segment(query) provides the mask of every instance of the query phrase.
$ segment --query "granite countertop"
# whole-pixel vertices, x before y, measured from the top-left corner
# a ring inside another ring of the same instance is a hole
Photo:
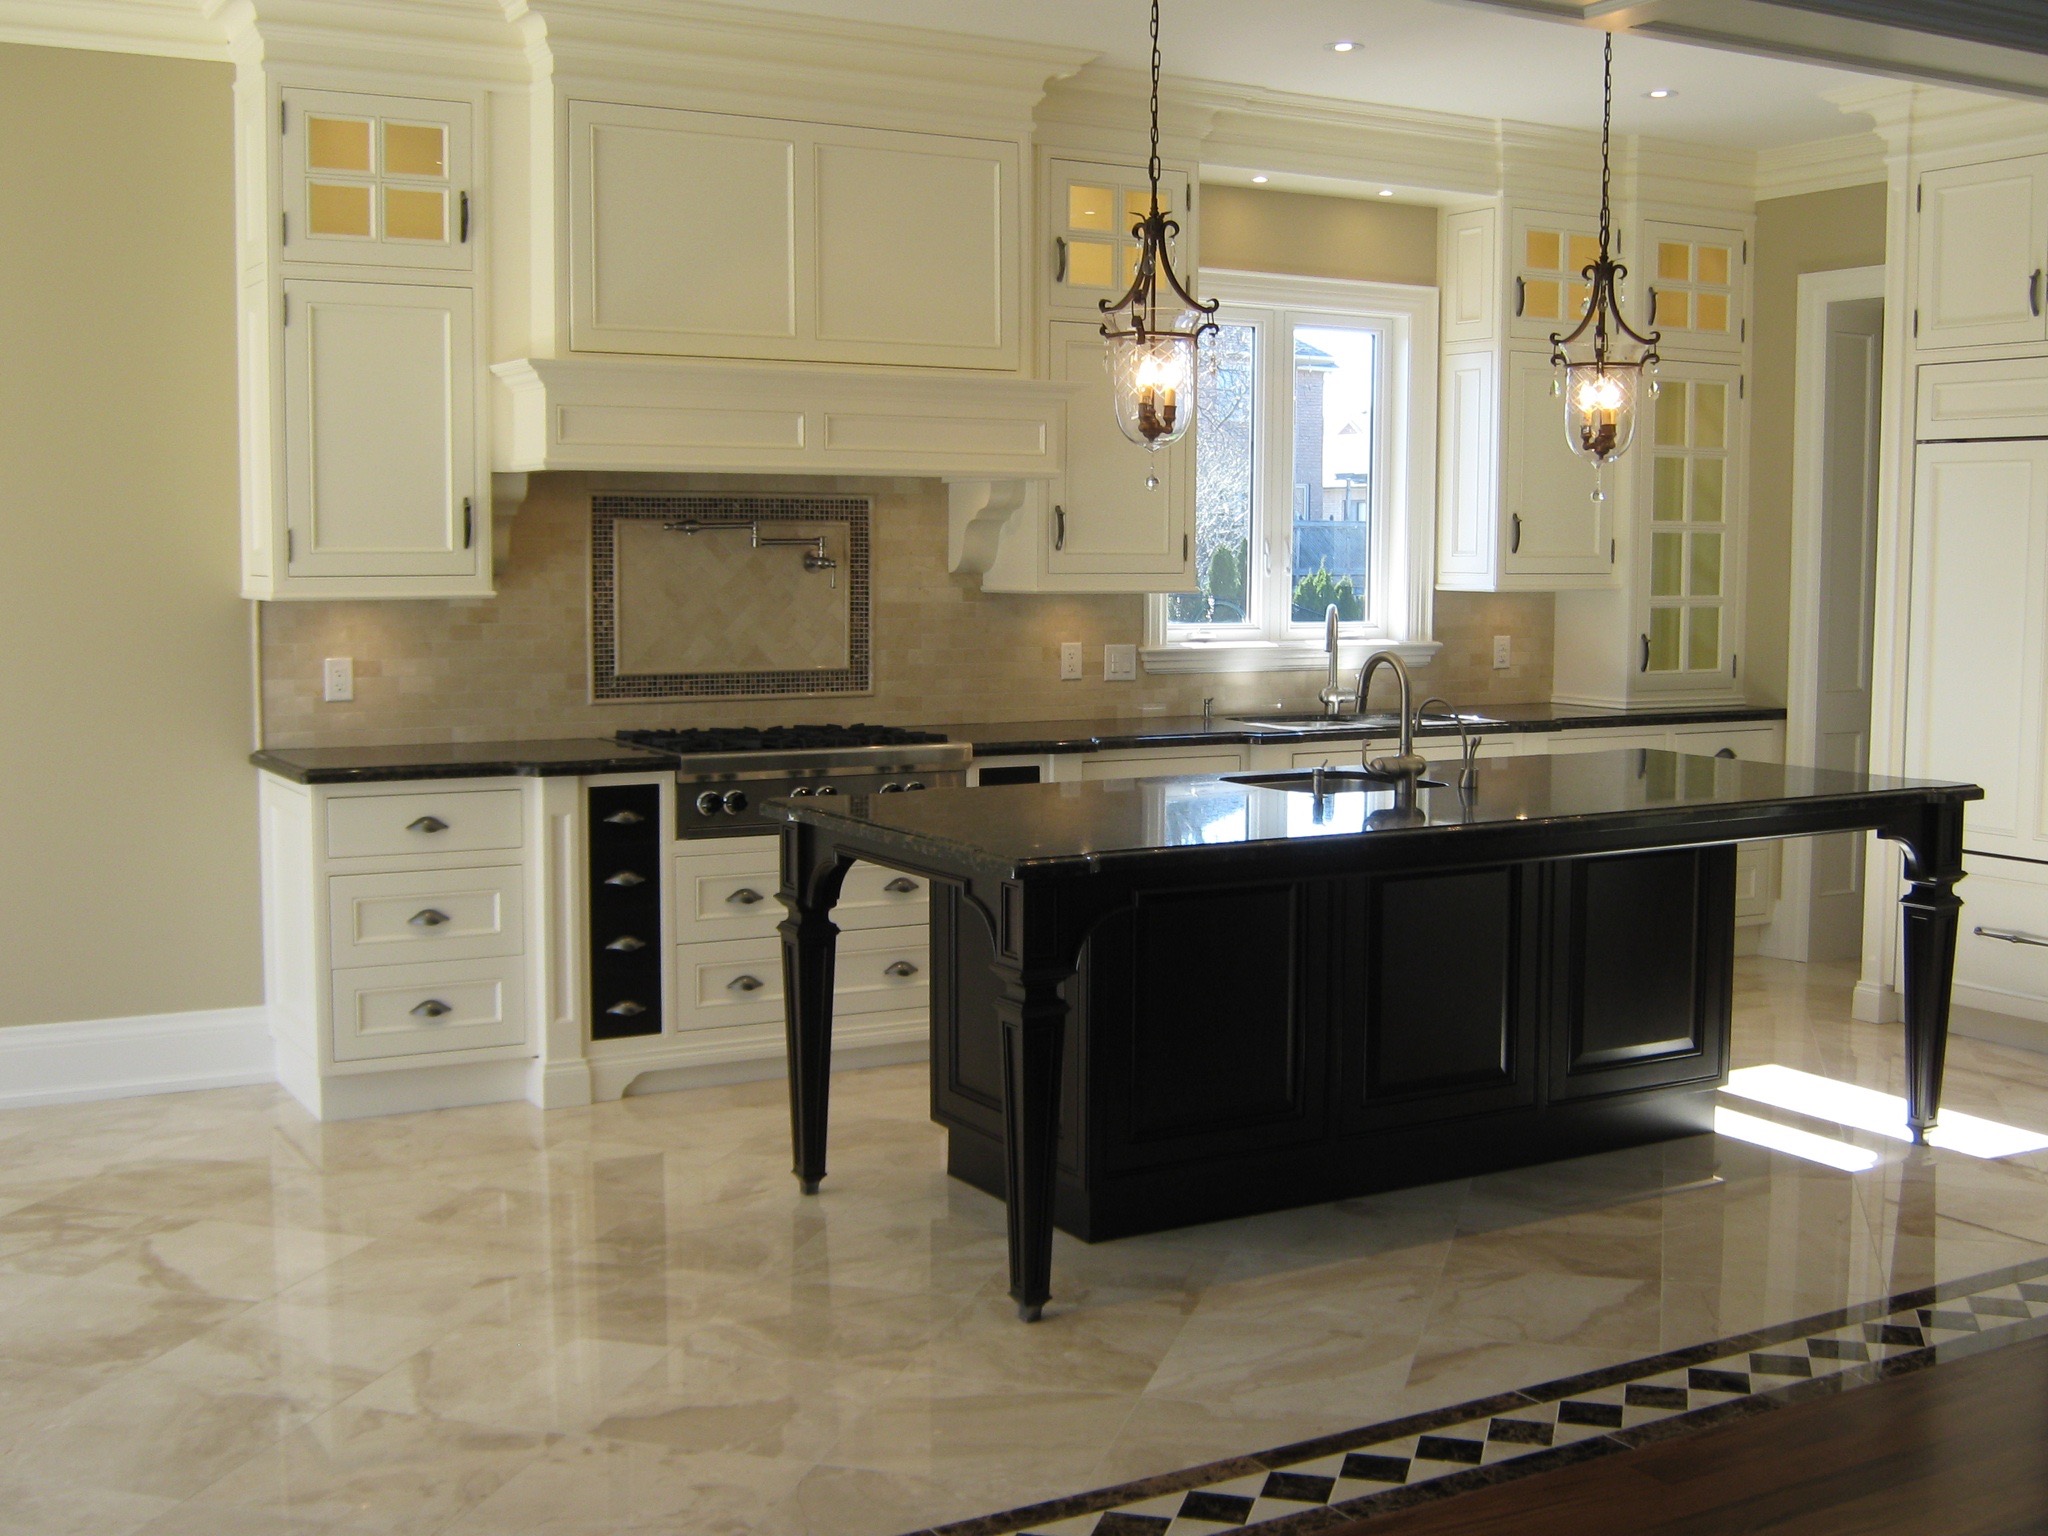
[[[1617,751],[1505,758],[1481,767],[1469,791],[1447,783],[1419,790],[1412,809],[1398,808],[1391,787],[1351,788],[1323,797],[1244,781],[1275,776],[1250,774],[935,789],[918,795],[857,795],[833,802],[777,800],[763,808],[772,820],[805,823],[932,868],[987,871],[1009,879],[1028,869],[1080,864],[1095,868],[1175,851],[1228,860],[1231,850],[1274,844],[1377,844],[1385,839],[1451,838],[1485,829],[1522,835],[1597,818],[1637,826],[1753,815],[1759,823],[1815,798],[1858,804],[1983,796],[1977,787],[1751,761],[1698,758],[1664,750]]]
[[[1237,716],[1218,714],[1206,725],[1199,716],[974,723],[935,726],[951,739],[972,742],[977,757],[1016,756],[1162,748],[1209,744],[1251,744],[1319,739],[1350,739],[1397,734],[1391,711],[1336,729],[1317,727],[1308,732],[1257,728],[1250,721],[1301,714],[1289,709],[1267,716],[1253,710]],[[1459,706],[1461,714],[1484,723],[1468,727],[1477,735],[1615,727],[1778,721],[1787,717],[1784,707],[1760,705],[1691,706],[1682,704],[1613,708],[1546,703]],[[1454,725],[1431,722],[1420,735],[1457,734]]]
[[[573,739],[359,747],[268,749],[253,752],[250,760],[258,767],[297,783],[315,785],[499,776],[579,776],[668,770],[677,762],[675,756],[599,738]]]

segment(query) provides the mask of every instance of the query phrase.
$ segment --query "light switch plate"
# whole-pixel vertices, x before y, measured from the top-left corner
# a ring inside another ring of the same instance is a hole
[[[352,657],[330,657],[323,660],[323,701],[328,702],[352,702],[354,697]]]
[[[1065,642],[1060,645],[1060,680],[1082,680],[1084,673],[1083,647],[1081,642]]]
[[[1113,644],[1104,646],[1104,681],[1136,681],[1136,646],[1132,644]]]
[[[1511,667],[1511,637],[1506,635],[1495,635],[1493,641],[1492,667],[1500,671]]]

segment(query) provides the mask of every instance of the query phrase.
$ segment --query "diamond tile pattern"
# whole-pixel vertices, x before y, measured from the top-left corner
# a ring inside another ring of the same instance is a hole
[[[1766,1407],[1778,1395],[1846,1388],[1940,1359],[2048,1333],[2048,1280],[2016,1279],[2007,1271],[1917,1295],[1628,1365],[1487,1400],[1484,1411],[1449,1410],[1427,1415],[1427,1428],[1408,1421],[1330,1438],[1353,1444],[1294,1461],[1257,1457],[1269,1470],[1204,1485],[1161,1495],[1155,1479],[1142,1496],[1095,1512],[1034,1524],[1021,1512],[1016,1524],[997,1518],[970,1522],[977,1536],[1186,1536],[1225,1531],[1258,1531],[1273,1536],[1322,1528],[1331,1510],[1360,1515],[1414,1501],[1416,1486],[1456,1479],[1475,1486],[1584,1455],[1625,1449],[1677,1421],[1711,1422],[1728,1413]]]

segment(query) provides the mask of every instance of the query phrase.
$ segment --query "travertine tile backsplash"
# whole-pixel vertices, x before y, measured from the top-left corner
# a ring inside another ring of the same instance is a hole
[[[600,735],[639,726],[820,720],[910,724],[1198,713],[1206,695],[1222,710],[1312,707],[1321,673],[1140,675],[1134,684],[1101,681],[1102,645],[1143,642],[1145,600],[1136,596],[1038,596],[983,594],[973,579],[948,573],[945,488],[933,480],[778,479],[776,490],[872,496],[874,691],[868,696],[591,704],[589,697],[589,494],[594,489],[762,492],[758,477],[561,475],[535,476],[532,495],[511,528],[511,558],[499,564],[495,599],[264,604],[262,616],[264,737],[274,747]],[[1549,698],[1552,672],[1552,600],[1546,594],[1485,595],[1438,593],[1436,628],[1444,651],[1418,675],[1418,685],[1464,704],[1540,701]],[[344,705],[320,702],[321,658],[353,657],[357,699]],[[1076,639],[1085,645],[1086,680],[1058,681],[1058,645]],[[1514,666],[1498,673],[1490,667],[1491,636],[1512,634]]]

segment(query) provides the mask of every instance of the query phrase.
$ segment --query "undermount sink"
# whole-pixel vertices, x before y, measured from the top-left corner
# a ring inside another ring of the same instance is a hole
[[[1391,791],[1399,786],[1399,780],[1357,769],[1339,769],[1323,768],[1223,776],[1227,781],[1252,787],[1292,792],[1320,794]],[[1428,778],[1418,778],[1413,781],[1417,788],[1435,789],[1448,787],[1444,782]]]
[[[1391,734],[1399,731],[1399,716],[1392,712],[1375,712],[1361,716],[1347,715],[1332,717],[1320,713],[1286,714],[1279,713],[1254,717],[1233,717],[1230,723],[1256,730],[1295,733],[1350,731],[1382,732]],[[1500,724],[1496,719],[1460,711],[1457,717],[1468,727],[1482,727]],[[1423,721],[1423,725],[1449,727],[1454,723],[1450,715],[1432,714]]]

